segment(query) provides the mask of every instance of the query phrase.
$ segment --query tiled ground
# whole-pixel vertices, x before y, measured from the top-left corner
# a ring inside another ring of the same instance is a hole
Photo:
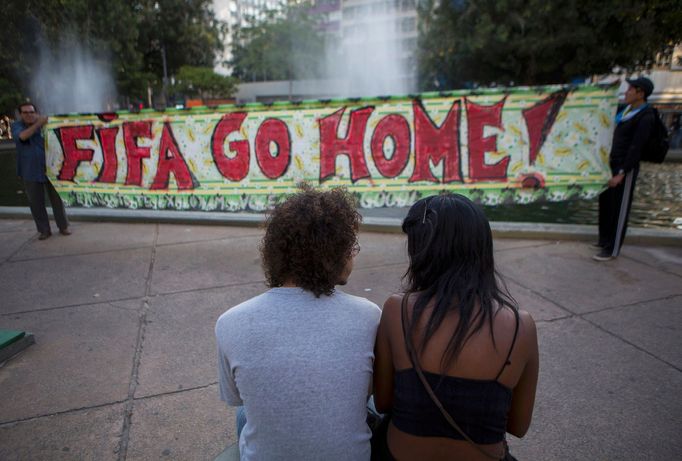
[[[0,328],[16,328],[33,332],[37,343],[0,368],[0,460],[48,459],[147,460],[154,459],[211,460],[234,439],[234,412],[219,401],[216,383],[213,324],[224,310],[265,290],[257,250],[262,231],[252,228],[149,224],[74,223],[72,237],[55,236],[43,242],[36,241],[32,222],[25,220],[0,220]],[[585,243],[529,240],[497,240],[495,246],[498,265],[519,305],[532,313],[538,324],[541,353],[541,372],[533,426],[524,440],[510,440],[512,451],[521,459],[674,459],[682,450],[681,428],[682,346],[682,248],[626,246],[620,259],[602,264],[590,260],[591,251]],[[389,294],[399,290],[406,265],[404,241],[400,234],[363,233],[354,272],[344,290],[382,304]]]

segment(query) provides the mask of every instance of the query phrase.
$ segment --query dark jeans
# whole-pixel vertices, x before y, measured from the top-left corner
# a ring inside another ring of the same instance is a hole
[[[51,183],[47,179],[45,183],[30,181],[24,181],[24,184],[28,199],[32,215],[39,233],[48,235],[51,231],[46,205],[45,195],[47,195],[51,204],[55,220],[59,229],[64,230],[68,228],[68,222],[65,212],[63,203],[61,199]]]
[[[619,252],[624,240],[627,228],[627,223],[632,202],[636,180],[638,175],[638,169],[634,169],[627,173],[622,182],[616,187],[606,189],[599,197],[599,244],[603,245],[604,251],[614,256],[618,256]]]

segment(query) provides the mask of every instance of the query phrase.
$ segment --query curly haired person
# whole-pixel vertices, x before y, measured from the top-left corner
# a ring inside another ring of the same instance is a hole
[[[218,367],[221,398],[229,405],[240,407],[237,412],[237,430],[241,460],[261,459],[274,460],[308,459],[333,460],[370,460],[370,431],[366,423],[366,404],[372,373],[374,339],[381,312],[378,307],[366,299],[349,295],[335,288],[345,284],[353,268],[353,259],[358,250],[357,239],[360,217],[350,194],[344,190],[317,191],[304,185],[300,191],[275,208],[266,222],[266,232],[261,245],[262,264],[269,290],[230,309],[218,319],[215,330],[218,348]]]

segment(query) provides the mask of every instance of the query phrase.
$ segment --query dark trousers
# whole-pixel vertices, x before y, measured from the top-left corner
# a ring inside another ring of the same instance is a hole
[[[23,181],[28,199],[32,215],[39,233],[48,235],[51,231],[46,206],[45,196],[47,195],[51,204],[55,220],[59,229],[64,230],[68,228],[68,222],[65,212],[63,203],[61,199],[51,183],[47,179],[46,182]]]
[[[628,219],[634,193],[635,185],[638,173],[638,169],[633,169],[625,175],[625,177],[619,185],[613,188],[609,188],[600,194],[599,199],[599,244],[603,246],[605,251],[613,256],[618,256],[621,247],[626,233]]]

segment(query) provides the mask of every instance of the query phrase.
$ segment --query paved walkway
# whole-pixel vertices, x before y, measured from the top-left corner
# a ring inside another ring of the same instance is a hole
[[[252,227],[74,222],[70,238],[57,235],[43,242],[37,241],[32,221],[24,219],[0,219],[0,328],[23,329],[34,333],[37,343],[0,368],[0,460],[92,459],[97,460],[211,460],[234,440],[234,413],[218,400],[213,323],[224,310],[265,290],[257,250],[262,231]],[[682,449],[682,334],[682,247],[627,246],[618,260],[602,264],[590,260],[592,251],[584,242],[498,239],[495,243],[497,262],[519,304],[533,314],[538,324],[541,352],[541,371],[534,421],[524,440],[510,440],[512,451],[522,460],[678,459]],[[356,267],[346,290],[381,304],[389,294],[398,290],[405,265],[404,242],[400,234],[363,233]]]

